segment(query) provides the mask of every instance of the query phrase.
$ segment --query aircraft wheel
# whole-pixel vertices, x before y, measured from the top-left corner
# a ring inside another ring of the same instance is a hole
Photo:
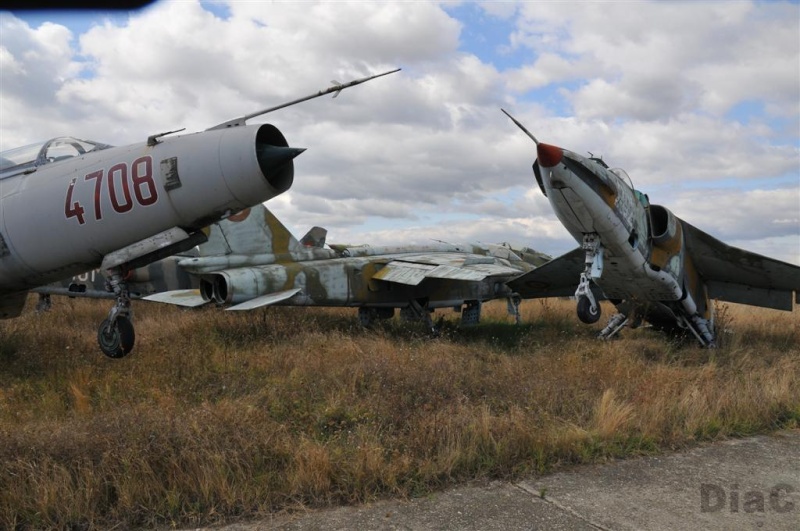
[[[378,317],[376,309],[371,307],[367,307],[361,306],[358,310],[358,314],[359,322],[363,327],[368,328],[372,326],[375,322]]]
[[[599,319],[601,314],[601,309],[599,303],[592,311],[592,304],[588,297],[582,296],[578,298],[577,307],[577,313],[578,317],[583,323],[590,324],[596,323]]]
[[[98,343],[103,353],[108,357],[117,359],[125,356],[132,350],[135,340],[135,334],[133,325],[127,317],[119,316],[107,332],[108,319],[105,319],[101,324],[98,331]]]

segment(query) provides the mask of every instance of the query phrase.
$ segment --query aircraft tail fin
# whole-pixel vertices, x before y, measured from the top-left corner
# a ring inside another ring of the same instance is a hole
[[[199,247],[200,256],[215,256],[235,254],[239,255],[276,254],[286,253],[300,248],[301,244],[279,220],[262,203],[253,207],[246,209],[219,222],[211,225],[208,229],[208,241]]]
[[[323,248],[326,242],[327,230],[321,227],[315,226],[310,229],[300,240],[301,245],[308,248]]]

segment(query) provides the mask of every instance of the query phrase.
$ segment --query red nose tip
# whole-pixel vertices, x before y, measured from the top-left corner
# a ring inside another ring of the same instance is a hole
[[[537,147],[537,153],[540,166],[547,168],[555,166],[562,160],[563,150],[559,147],[543,143],[539,143]]]

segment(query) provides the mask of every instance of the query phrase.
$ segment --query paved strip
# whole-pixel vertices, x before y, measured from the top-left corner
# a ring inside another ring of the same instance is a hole
[[[420,499],[384,501],[361,506],[320,510],[218,528],[226,531],[354,529],[365,530],[506,530],[510,529],[585,530],[655,530],[699,529],[710,530],[750,529],[800,531],[800,429],[772,435],[725,441],[666,456],[636,458],[599,465],[581,466],[567,471],[513,483],[494,482],[486,486],[459,487]]]

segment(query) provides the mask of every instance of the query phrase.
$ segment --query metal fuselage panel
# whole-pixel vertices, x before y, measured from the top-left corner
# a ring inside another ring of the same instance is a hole
[[[0,256],[0,293],[25,290],[98,267],[104,255],[174,227],[196,230],[229,211],[237,211],[268,199],[283,191],[273,187],[260,168],[256,153],[256,139],[260,126],[246,126],[166,138],[154,145],[140,144],[98,151],[40,167],[35,172],[0,179],[0,231],[7,251]]]

